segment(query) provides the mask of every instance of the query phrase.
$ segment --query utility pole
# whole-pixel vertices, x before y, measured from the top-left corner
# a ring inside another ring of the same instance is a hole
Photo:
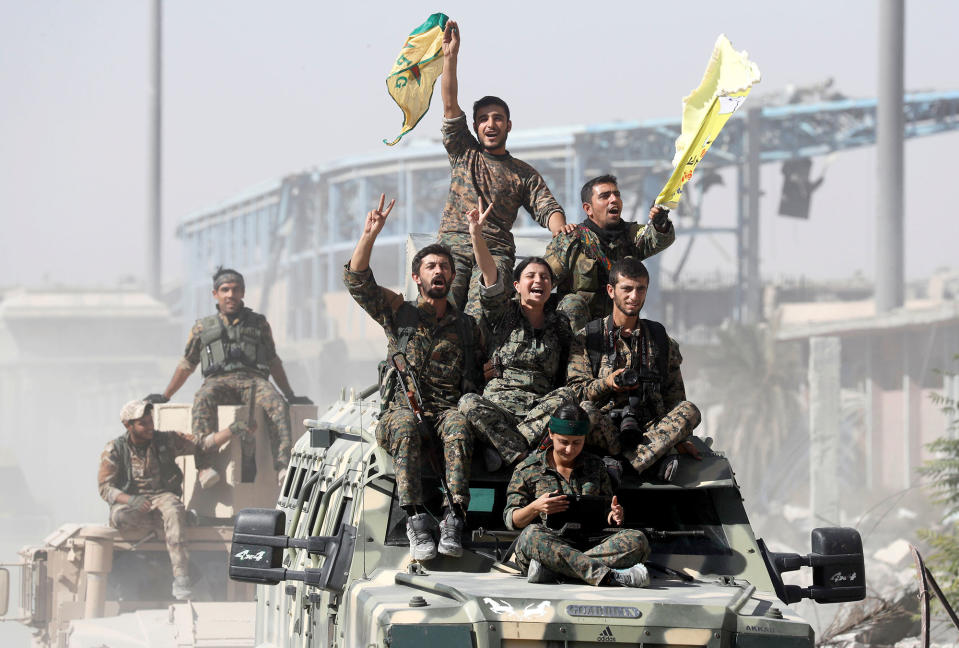
[[[738,190],[737,281],[737,320],[743,323],[758,323],[762,317],[762,284],[760,276],[760,265],[759,250],[760,246],[759,231],[761,127],[762,108],[751,108],[746,114],[746,126],[744,130],[745,143],[743,149],[745,159],[738,169]]]
[[[903,216],[904,148],[904,0],[879,0],[879,88],[877,106],[877,210],[875,269],[875,298],[877,314],[886,313],[904,304],[904,220]]]
[[[149,197],[147,232],[147,249],[146,286],[148,294],[157,299],[161,296],[162,276],[161,253],[162,229],[162,31],[162,0],[153,0],[152,4],[151,45],[150,58],[149,115],[148,185]]]

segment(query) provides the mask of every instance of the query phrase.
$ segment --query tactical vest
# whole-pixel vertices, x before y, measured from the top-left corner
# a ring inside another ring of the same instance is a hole
[[[464,358],[464,366],[461,381],[461,393],[475,392],[479,384],[473,346],[473,330],[467,315],[458,310],[455,324],[462,347]],[[416,302],[404,301],[397,310],[395,317],[397,332],[397,350],[407,354],[410,339],[420,326],[420,315]],[[385,361],[380,363],[380,379],[381,413],[387,410],[394,396],[396,385],[396,373]],[[420,377],[417,370],[422,368],[412,368],[418,381]],[[429,351],[425,356],[429,357]]]
[[[607,327],[613,328],[612,315],[591,321],[586,325],[586,348],[594,378],[598,378],[603,356],[609,351],[606,341],[607,337],[604,332]],[[640,319],[650,335],[653,352],[655,356],[656,369],[659,379],[658,389],[661,395],[668,368],[668,359],[669,341],[665,328],[661,323],[646,319]]]
[[[156,431],[150,443],[147,452],[151,446],[157,455],[160,474],[159,478],[161,490],[172,492],[179,497],[182,493],[183,474],[175,460],[175,455],[170,444],[169,433]],[[120,490],[130,495],[138,495],[138,489],[135,484],[132,471],[132,463],[129,459],[132,449],[125,433],[114,440],[114,446],[116,450],[118,462],[117,468],[119,483],[115,486]]]
[[[218,313],[198,320],[201,326],[200,338],[201,344],[201,372],[204,377],[245,369],[251,370],[265,376],[269,375],[269,364],[262,338],[262,331],[265,324],[265,317],[248,309],[240,322],[232,326],[226,326]]]

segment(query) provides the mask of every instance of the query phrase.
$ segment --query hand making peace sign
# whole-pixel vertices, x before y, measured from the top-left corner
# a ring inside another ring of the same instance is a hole
[[[396,200],[392,199],[387,207],[384,210],[385,194],[381,194],[377,209],[371,210],[367,215],[364,227],[363,234],[368,235],[377,236],[383,228],[387,217],[391,211],[395,204]]]

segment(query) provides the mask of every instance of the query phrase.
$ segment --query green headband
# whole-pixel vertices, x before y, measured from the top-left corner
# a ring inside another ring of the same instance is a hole
[[[551,417],[549,421],[549,430],[553,433],[568,436],[584,436],[588,434],[589,428],[589,421],[584,420],[576,421],[562,419],[555,417]]]

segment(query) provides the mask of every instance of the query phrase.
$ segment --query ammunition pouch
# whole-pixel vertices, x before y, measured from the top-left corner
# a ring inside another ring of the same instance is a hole
[[[378,368],[378,379],[380,399],[380,413],[381,415],[387,411],[395,393],[397,381],[397,374],[395,369],[385,360],[379,363]]]

